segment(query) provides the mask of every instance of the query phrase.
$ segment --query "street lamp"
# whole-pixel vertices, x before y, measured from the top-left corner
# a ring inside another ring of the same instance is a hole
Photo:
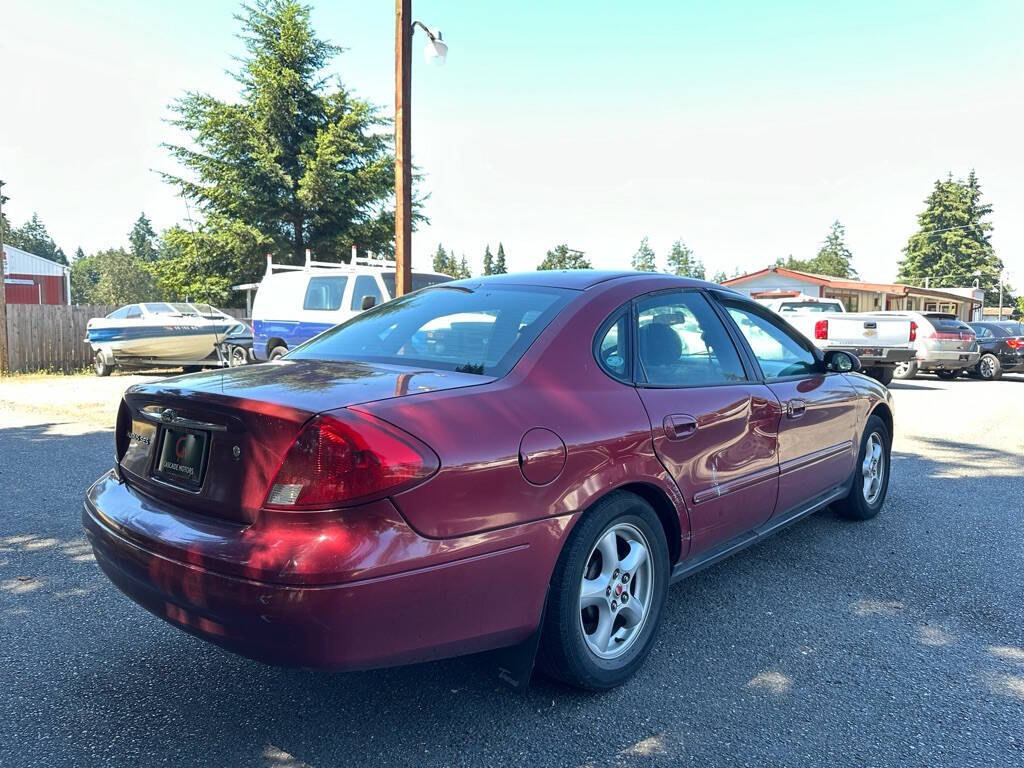
[[[412,291],[411,261],[412,214],[411,127],[411,113],[412,36],[418,25],[426,34],[428,39],[424,53],[428,63],[443,64],[447,54],[448,46],[442,39],[440,31],[434,32],[421,22],[413,20],[411,14],[411,0],[396,0],[396,71],[395,106],[395,188],[396,196],[395,229],[396,297]]]

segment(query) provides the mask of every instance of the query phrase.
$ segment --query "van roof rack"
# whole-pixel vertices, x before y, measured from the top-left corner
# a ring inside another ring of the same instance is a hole
[[[351,262],[347,263],[341,262],[328,262],[312,260],[311,249],[305,249],[305,265],[274,264],[272,254],[267,253],[267,262],[266,275],[270,275],[275,272],[290,271],[308,271],[312,269],[334,269],[342,271],[354,271],[354,267],[370,267],[382,269],[395,269],[395,259],[369,252],[366,256],[361,257],[357,256],[357,247],[353,245]]]

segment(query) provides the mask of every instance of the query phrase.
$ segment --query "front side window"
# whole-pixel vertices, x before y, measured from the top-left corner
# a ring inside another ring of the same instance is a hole
[[[289,354],[289,359],[343,360],[374,362],[464,372],[496,377],[505,375],[512,368],[529,346],[576,292],[556,289],[517,287],[453,288],[438,287],[410,294],[362,313],[306,343]]]
[[[343,276],[331,276],[327,277],[312,277],[307,286],[303,306],[304,310],[331,311],[338,310],[341,306],[348,278]]]
[[[797,376],[808,376],[819,372],[817,361],[813,353],[804,343],[767,316],[753,310],[744,305],[726,303],[727,310],[750,346],[753,353],[759,364],[766,379],[779,379]]]
[[[374,306],[383,303],[383,298],[379,288],[375,277],[371,275],[358,275],[355,280],[351,302],[351,309],[356,310],[362,310],[362,301],[364,297],[369,296],[374,297]]]
[[[726,329],[705,297],[696,291],[655,294],[642,299],[637,304],[637,338],[639,373],[648,384],[661,387],[686,387],[740,382],[746,379],[742,363]]]

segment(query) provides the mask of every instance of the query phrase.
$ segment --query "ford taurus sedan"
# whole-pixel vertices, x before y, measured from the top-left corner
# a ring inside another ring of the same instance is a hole
[[[669,585],[830,504],[842,516],[863,520],[876,516],[886,497],[894,407],[885,387],[855,372],[858,362],[842,351],[825,356],[778,315],[719,285],[662,275],[584,271],[507,275],[446,283],[388,302],[322,334],[276,362],[187,376],[131,387],[123,397],[116,428],[116,466],[89,489],[82,518],[98,564],[130,598],[177,627],[247,656],[280,664],[356,669],[405,663],[501,648],[525,649],[549,674],[582,688],[605,689],[624,682],[643,661],[658,633]]]

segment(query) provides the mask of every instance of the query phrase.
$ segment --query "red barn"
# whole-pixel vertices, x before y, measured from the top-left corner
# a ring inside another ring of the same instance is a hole
[[[70,268],[7,244],[3,244],[4,286],[7,304],[70,304]]]

